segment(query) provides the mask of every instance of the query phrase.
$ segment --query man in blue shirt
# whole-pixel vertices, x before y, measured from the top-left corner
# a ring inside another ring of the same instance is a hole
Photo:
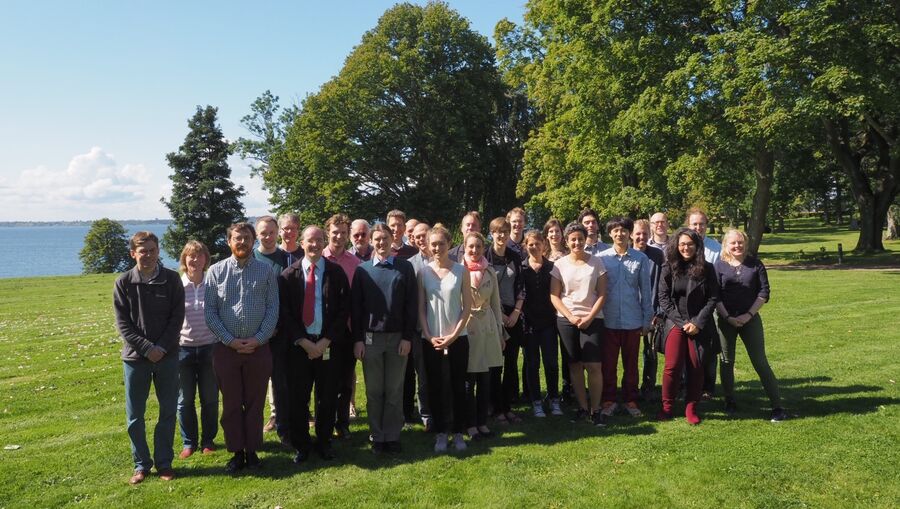
[[[599,254],[607,271],[607,294],[603,309],[606,331],[604,340],[602,365],[603,381],[601,417],[605,419],[612,415],[617,407],[617,396],[621,396],[627,412],[634,417],[639,417],[641,413],[636,402],[638,398],[638,359],[640,334],[648,331],[653,317],[652,306],[653,299],[650,282],[651,262],[645,254],[629,246],[633,222],[627,218],[614,218],[607,223],[607,231],[614,242],[613,246]],[[622,393],[617,395],[617,369],[620,350],[623,366]]]
[[[270,265],[255,259],[252,253],[255,240],[255,230],[248,222],[230,225],[226,234],[232,256],[211,266],[206,277],[205,312],[207,325],[220,341],[213,351],[214,368],[222,395],[223,409],[221,420],[227,448],[234,455],[226,465],[226,472],[233,473],[241,469],[259,467],[260,461],[256,453],[263,443],[263,412],[268,381],[272,370],[272,358],[269,341],[277,326],[279,301],[276,277]]]
[[[352,286],[352,326],[355,356],[362,361],[366,386],[368,420],[373,440],[373,452],[400,452],[400,433],[404,425],[403,404],[404,377],[412,342],[416,339],[417,309],[418,300],[416,274],[411,264],[391,254],[391,230],[382,223],[372,228],[372,239],[375,250],[371,260],[357,267]]]
[[[286,269],[278,278],[281,300],[279,333],[288,345],[289,424],[291,441],[296,450],[294,462],[299,464],[307,460],[312,446],[308,424],[311,390],[316,390],[315,426],[317,439],[316,448],[322,459],[334,459],[330,441],[334,428],[339,370],[333,355],[348,338],[345,337],[349,312],[349,282],[343,270],[339,265],[324,258],[325,232],[317,226],[307,226],[301,235],[301,245],[304,250],[304,258]]]

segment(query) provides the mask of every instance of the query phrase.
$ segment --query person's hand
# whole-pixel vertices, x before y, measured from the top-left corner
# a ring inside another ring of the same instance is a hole
[[[164,357],[165,353],[163,349],[157,346],[153,346],[147,353],[147,359],[154,363],[156,363]]]
[[[581,319],[579,324],[577,325],[580,330],[585,330],[590,327],[595,318],[593,317],[586,317]]]
[[[354,354],[355,358],[359,360],[363,360],[365,353],[365,346],[363,342],[356,342],[354,346]]]
[[[515,308],[509,315],[503,315],[503,325],[508,328],[515,326],[519,319],[521,312]]]
[[[398,351],[399,356],[406,356],[410,353],[411,349],[411,341],[407,340],[401,340],[399,344]]]
[[[752,319],[752,317],[749,313],[745,313],[741,315],[740,315],[736,318],[739,324],[739,327],[742,327]]]
[[[682,328],[684,332],[690,336],[694,336],[694,335],[698,334],[699,330],[697,326],[691,322],[687,322]]]
[[[743,324],[739,321],[737,317],[731,316],[730,316],[725,320],[731,325],[736,328],[740,328]]]
[[[583,319],[574,315],[570,314],[567,318],[571,324],[575,326],[580,328],[580,325]]]
[[[440,350],[444,348],[443,347],[444,337],[440,336],[433,336],[429,339],[433,346],[436,350]]]
[[[658,316],[653,316],[652,320],[651,321],[651,327],[656,327],[657,325],[661,320],[662,319]]]

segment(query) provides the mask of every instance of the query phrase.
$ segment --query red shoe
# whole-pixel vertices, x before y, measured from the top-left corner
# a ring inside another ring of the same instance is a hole
[[[700,417],[696,414],[696,402],[688,402],[686,406],[685,412],[685,416],[687,421],[690,425],[698,425],[701,421]]]
[[[184,448],[179,455],[179,458],[183,460],[186,459],[192,455],[195,451],[193,448]]]

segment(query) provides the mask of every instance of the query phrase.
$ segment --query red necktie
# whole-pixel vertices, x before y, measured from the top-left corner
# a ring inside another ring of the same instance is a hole
[[[308,327],[313,323],[315,316],[314,305],[315,307],[315,265],[311,265],[306,280],[304,299],[302,314],[303,321],[305,326]]]

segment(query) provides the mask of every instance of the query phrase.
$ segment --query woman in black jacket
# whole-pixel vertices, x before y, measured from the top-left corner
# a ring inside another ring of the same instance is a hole
[[[662,409],[658,416],[660,420],[672,419],[672,403],[680,388],[682,368],[687,358],[687,383],[685,416],[689,424],[699,424],[700,419],[696,411],[697,402],[700,398],[703,381],[703,372],[697,347],[707,347],[718,339],[712,314],[719,299],[719,289],[713,265],[704,260],[704,249],[702,236],[691,230],[682,227],[671,238],[666,247],[666,263],[663,267],[658,289],[659,303],[666,316],[665,365],[663,375]]]

